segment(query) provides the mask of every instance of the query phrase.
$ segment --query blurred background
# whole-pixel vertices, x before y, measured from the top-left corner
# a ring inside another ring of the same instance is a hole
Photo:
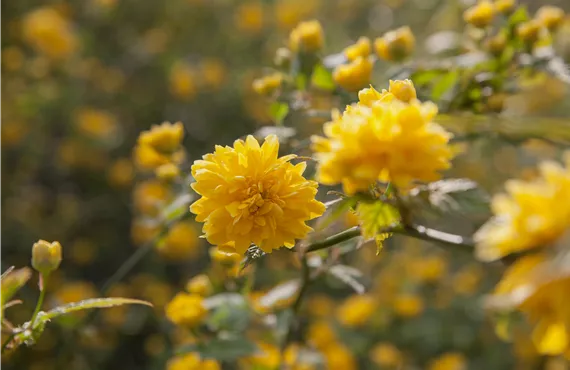
[[[2,2],[2,269],[29,265],[31,245],[39,239],[58,240],[63,246],[64,261],[51,282],[47,305],[98,296],[100,287],[146,238],[133,222],[133,188],[139,179],[130,155],[140,132],[164,121],[182,121],[185,131],[184,143],[188,164],[211,150],[215,144],[226,144],[271,122],[266,101],[251,90],[252,81],[264,74],[264,66],[271,65],[276,49],[285,44],[290,30],[300,21],[316,18],[322,22],[326,36],[325,53],[337,53],[360,36],[376,37],[395,27],[410,25],[418,40],[417,56],[430,55],[430,44],[423,44],[428,35],[444,30],[462,32],[462,13],[469,2],[449,0],[173,0],[158,1],[122,0],[43,1],[20,0]],[[483,271],[479,264],[451,256],[417,242],[394,239],[393,245],[409,243],[413,252],[383,256],[370,264],[375,248],[365,249],[351,260],[363,269],[375,293],[388,299],[397,319],[390,321],[388,315],[374,304],[375,322],[391,321],[384,331],[361,334],[358,317],[366,317],[367,302],[345,302],[352,290],[332,284],[314,294],[308,312],[315,317],[317,337],[327,330],[317,326],[325,320],[333,322],[352,361],[338,368],[397,368],[407,353],[417,359],[417,367],[438,370],[468,368],[508,369],[538,366],[528,343],[504,344],[495,338],[492,328],[476,307],[477,292],[490,289],[495,271]],[[163,319],[163,306],[189,278],[203,271],[209,260],[205,243],[198,239],[200,225],[187,222],[169,241],[177,247],[175,253],[150,253],[123,282],[114,286],[108,294],[141,298],[154,302],[155,314],[139,307],[114,309],[99,313],[92,325],[77,331],[76,325],[83,318],[75,317],[49,327],[36,347],[20,349],[4,366],[8,369],[163,369],[177,337]],[[475,143],[479,153],[493,154],[485,164],[474,153],[458,158],[457,174],[480,179],[488,190],[497,190],[505,178],[525,172],[522,167],[557,151],[542,142],[529,141],[523,149],[504,143]],[[20,293],[25,305],[6,313],[17,324],[29,319],[37,293],[33,282]],[[355,312],[355,323],[336,323],[334,298],[345,303],[343,312]],[[276,254],[267,258],[260,270],[291,264],[293,257]],[[408,268],[415,277],[403,287],[398,284],[400,268]],[[570,10],[567,0],[547,1]],[[527,0],[532,11],[546,2]],[[341,348],[331,349],[329,356],[343,356]],[[557,116],[569,116],[569,109],[555,111]],[[271,369],[247,363],[242,368]],[[265,288],[283,279],[274,277]],[[375,270],[381,263],[393,267]]]

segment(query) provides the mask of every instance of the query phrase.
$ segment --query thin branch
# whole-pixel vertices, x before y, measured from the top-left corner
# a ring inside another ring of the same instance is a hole
[[[307,245],[304,250],[307,252],[311,252],[321,250],[359,236],[361,235],[360,227],[356,226],[349,229],[343,231],[339,233],[326,238],[324,240]]]

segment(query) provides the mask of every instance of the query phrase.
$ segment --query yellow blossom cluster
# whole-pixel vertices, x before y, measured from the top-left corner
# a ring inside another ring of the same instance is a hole
[[[437,107],[431,102],[423,103],[417,100],[415,90],[411,81],[391,81],[389,90],[380,92],[371,87],[360,91],[358,103],[347,107],[344,113],[333,112],[333,121],[326,123],[324,127],[325,137],[313,136],[312,140],[316,158],[318,162],[317,175],[318,182],[328,185],[342,184],[348,194],[366,190],[377,181],[393,182],[398,187],[406,188],[416,181],[433,181],[440,178],[439,171],[447,169],[453,153],[448,143],[451,134],[433,121],[437,113]]]
[[[302,22],[291,31],[289,38],[289,48],[295,52],[307,52],[305,53],[315,52],[321,49],[324,44],[324,33],[320,22],[316,20],[310,20],[312,21]]]
[[[191,352],[189,353],[172,358],[169,360],[166,366],[166,370],[220,370],[221,366],[218,362],[212,359],[202,359],[199,354]]]
[[[137,145],[134,150],[134,160],[138,167],[143,170],[156,170],[160,172],[169,172],[162,170],[157,170],[162,166],[166,166],[172,164],[179,164],[184,158],[184,152],[181,147],[181,143],[184,135],[184,129],[181,122],[171,123],[165,122],[160,125],[156,125],[152,126],[151,130],[142,132],[138,139]]]
[[[76,36],[68,20],[59,12],[54,8],[46,7],[36,9],[25,15],[22,24],[22,33],[24,40],[40,53],[54,59],[62,59],[70,56],[77,48],[78,44]]]
[[[199,325],[207,315],[208,312],[203,303],[203,297],[196,294],[191,294],[180,292],[165,306],[165,315],[174,324],[190,328]]]
[[[208,241],[216,246],[234,242],[235,251],[243,253],[254,243],[267,253],[284,246],[291,249],[295,244],[295,240],[304,238],[311,229],[305,222],[323,214],[325,206],[314,198],[317,192],[317,183],[304,179],[305,161],[295,165],[290,163],[296,155],[278,157],[279,143],[276,135],[269,135],[261,146],[253,136],[248,136],[246,140],[236,140],[233,147],[216,146],[215,152],[204,156],[202,160],[195,161],[192,167],[192,174],[196,181],[192,184],[192,188],[202,197],[189,208],[195,214],[197,222],[204,222],[203,232]]]

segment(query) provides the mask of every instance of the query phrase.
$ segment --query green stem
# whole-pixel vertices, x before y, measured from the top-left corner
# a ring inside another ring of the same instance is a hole
[[[36,306],[30,322],[31,323],[30,328],[34,328],[35,321],[43,305],[43,304],[45,297],[47,281],[48,273],[40,273],[40,280],[41,278],[40,287],[40,295],[36,304]]]
[[[3,344],[2,347],[1,352],[2,354],[6,351],[7,347],[12,341],[16,335],[16,333],[12,333]]]
[[[324,240],[310,244],[306,248],[306,252],[311,252],[321,250],[359,236],[361,235],[360,227],[356,226],[349,229],[343,231],[339,233],[326,238]]]

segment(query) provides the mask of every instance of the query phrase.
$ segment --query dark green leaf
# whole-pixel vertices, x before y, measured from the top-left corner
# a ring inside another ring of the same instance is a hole
[[[175,352],[178,354],[183,354],[189,352],[196,352],[203,358],[208,358],[215,359],[219,361],[233,361],[240,358],[252,355],[258,351],[257,346],[252,342],[242,337],[238,338],[226,339],[216,339],[200,343],[186,345],[180,348]]]
[[[454,70],[441,77],[433,87],[432,92],[432,100],[438,101],[445,97],[452,89],[454,89],[458,82],[460,76],[458,70]]]

